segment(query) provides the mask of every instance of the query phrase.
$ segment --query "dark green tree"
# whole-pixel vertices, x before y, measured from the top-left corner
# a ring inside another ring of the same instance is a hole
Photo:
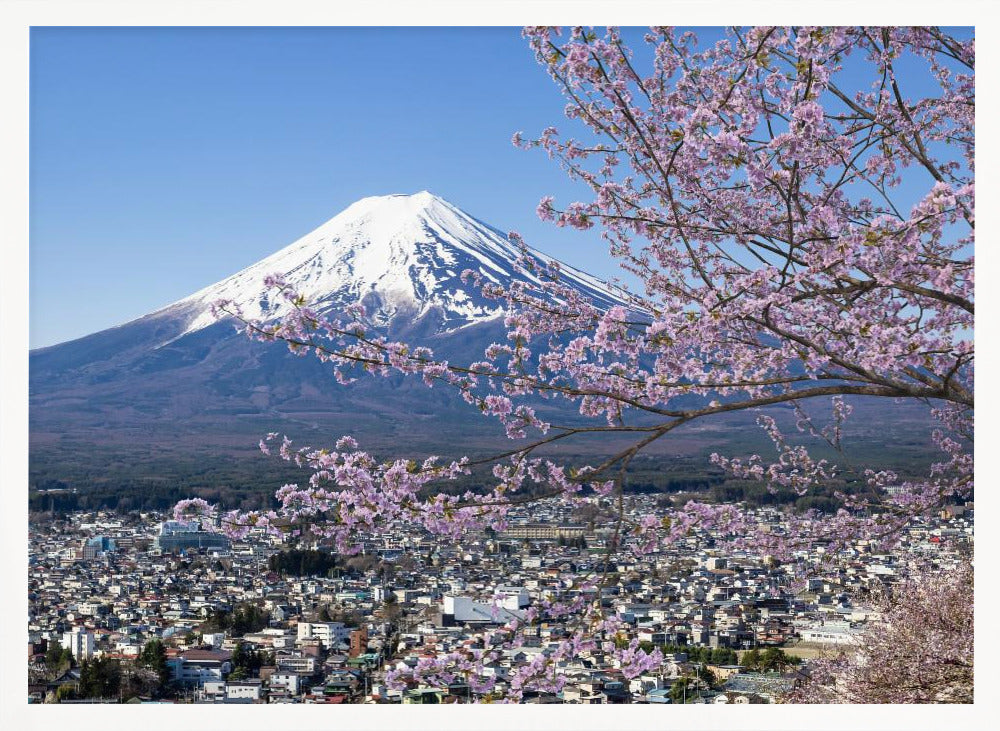
[[[117,660],[103,657],[83,662],[80,669],[79,695],[84,698],[113,698],[118,696],[121,687],[122,673],[121,663]]]
[[[72,665],[72,653],[68,648],[64,648],[58,643],[54,641],[49,641],[45,656],[45,664],[50,673],[59,674]]]
[[[169,682],[171,674],[166,659],[166,652],[163,643],[157,638],[146,643],[141,652],[138,659],[140,664],[156,672],[161,687],[165,685]]]
[[[786,654],[781,648],[771,647],[766,650],[761,656],[760,661],[760,669],[764,671],[776,671],[783,672],[788,666],[796,664],[801,660],[797,657]]]
[[[715,665],[722,665],[737,664],[737,655],[735,651],[730,648],[717,647],[713,649],[711,652],[710,662]]]
[[[245,643],[239,642],[236,646],[231,658],[233,669],[229,676],[230,679],[242,679],[254,676],[264,663],[264,655],[258,650],[253,650]]]

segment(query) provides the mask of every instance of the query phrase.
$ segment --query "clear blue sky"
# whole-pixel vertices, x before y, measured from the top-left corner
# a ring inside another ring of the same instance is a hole
[[[538,221],[533,211],[542,195],[553,194],[561,201],[579,197],[561,169],[541,151],[519,151],[509,142],[513,132],[538,133],[547,125],[564,123],[562,96],[515,29],[185,28],[33,28],[31,33],[30,328],[30,347],[49,345],[125,322],[183,297],[272,253],[364,196],[430,190],[501,229],[520,231],[532,245],[605,277],[616,273],[597,234],[581,234]]]
[[[551,124],[567,130],[561,91],[536,62],[517,28],[86,28],[33,28],[31,32],[29,316],[30,348],[54,344],[131,320],[168,304],[229,275],[288,244],[364,196],[430,190],[502,230],[518,230],[535,247],[604,278],[619,275],[598,233],[561,229],[538,220],[534,211],[541,196],[554,195],[560,204],[588,196],[544,152],[517,150],[509,140],[516,130],[532,136]],[[697,29],[703,47],[721,36],[721,29]],[[641,42],[631,43],[638,54],[648,53]]]

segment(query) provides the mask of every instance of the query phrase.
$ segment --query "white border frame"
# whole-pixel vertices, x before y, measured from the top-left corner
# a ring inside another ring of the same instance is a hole
[[[30,26],[199,26],[383,25],[387,17],[396,25],[650,24],[709,25],[750,23],[917,24],[976,26],[978,53],[978,127],[983,130],[977,156],[982,218],[988,232],[997,231],[994,211],[996,145],[992,140],[997,110],[997,31],[989,0],[952,0],[946,3],[923,0],[658,0],[496,0],[490,3],[465,0],[333,2],[208,0],[165,2],[161,0],[0,0],[0,172],[0,219],[3,223],[3,261],[8,265],[0,285],[0,481],[3,497],[2,525],[3,584],[11,593],[0,606],[0,631],[6,650],[0,663],[0,699],[7,728],[99,728],[270,729],[282,726],[298,729],[454,729],[517,728],[526,730],[627,728],[840,729],[896,728],[913,729],[987,729],[997,704],[996,635],[987,610],[1000,595],[991,583],[997,544],[990,525],[997,517],[993,483],[997,470],[983,458],[979,460],[978,530],[977,647],[976,703],[971,706],[669,706],[452,706],[448,707],[384,706],[133,706],[27,705],[23,623],[27,613],[27,454],[28,150],[28,55]],[[994,315],[998,313],[990,275],[998,272],[996,246],[981,235],[979,271],[988,273],[978,306],[986,308],[979,337],[981,415],[978,431],[981,444],[996,434],[993,424],[997,400]]]

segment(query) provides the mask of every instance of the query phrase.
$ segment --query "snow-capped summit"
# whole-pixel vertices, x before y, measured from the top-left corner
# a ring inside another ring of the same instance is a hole
[[[450,444],[493,444],[503,430],[448,389],[427,389],[419,379],[393,378],[360,379],[350,387],[338,386],[326,363],[292,354],[284,343],[253,342],[228,322],[215,320],[210,306],[220,298],[237,302],[246,316],[265,321],[282,316],[290,305],[265,288],[264,277],[279,273],[322,314],[336,317],[349,304],[361,302],[376,328],[394,339],[432,348],[436,356],[454,363],[476,361],[488,346],[505,338],[500,301],[484,299],[475,283],[462,281],[463,270],[472,269],[486,280],[505,284],[522,275],[514,267],[521,253],[502,233],[428,192],[363,198],[303,237],[248,268],[151,314],[76,340],[32,351],[30,362],[31,430],[36,443],[59,444],[58,459],[86,461],[109,440],[149,442],[189,455],[195,450],[257,444],[260,434],[275,430],[332,438],[349,433],[364,442],[398,449],[419,444],[430,455]],[[568,266],[560,265],[565,280],[604,306],[616,301],[600,282]],[[75,446],[72,458],[66,456],[67,439]]]
[[[500,303],[482,298],[475,287],[460,280],[462,272],[469,268],[492,282],[503,283],[524,275],[514,271],[520,253],[503,234],[427,191],[410,195],[398,194],[363,198],[311,232],[267,258],[164,309],[188,310],[190,319],[183,334],[203,329],[215,321],[209,305],[220,298],[237,302],[247,317],[265,320],[283,315],[290,306],[282,299],[264,295],[263,278],[270,274],[280,274],[322,312],[361,301],[375,324],[387,324],[400,314],[417,321],[433,311],[440,319],[437,331],[450,331],[501,315]],[[603,304],[615,299],[599,281],[562,263],[562,277]],[[544,262],[549,258],[535,251]]]

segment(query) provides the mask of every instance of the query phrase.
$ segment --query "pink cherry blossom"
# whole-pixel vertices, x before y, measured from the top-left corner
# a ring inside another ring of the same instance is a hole
[[[472,460],[414,462],[395,455],[376,457],[345,436],[332,451],[279,444],[279,456],[311,470],[307,484],[281,487],[274,513],[227,514],[221,522],[238,536],[260,527],[277,535],[310,533],[353,552],[364,532],[402,520],[449,540],[483,528],[503,529],[509,508],[528,484],[542,497],[578,501],[583,493],[620,496],[629,462],[655,441],[670,439],[677,428],[733,411],[753,410],[775,449],[771,455],[712,455],[729,474],[802,495],[851,471],[877,499],[841,493],[842,508],[831,516],[789,515],[786,534],[765,531],[736,506],[691,502],[660,520],[618,521],[619,549],[641,555],[709,528],[731,544],[782,558],[818,539],[836,545],[863,538],[890,546],[912,521],[973,490],[974,339],[974,44],[935,28],[732,28],[720,42],[701,50],[694,34],[656,26],[646,36],[652,67],[640,69],[617,29],[526,27],[523,37],[566,98],[566,114],[579,140],[548,126],[533,141],[518,132],[512,142],[523,149],[542,149],[594,198],[558,205],[550,195],[540,200],[538,216],[564,228],[600,228],[613,258],[642,285],[619,293],[628,306],[601,309],[563,281],[558,268],[524,253],[519,271],[533,273],[502,286],[466,271],[462,279],[506,305],[507,338],[467,364],[443,361],[430,348],[393,341],[381,334],[358,305],[335,315],[318,312],[277,273],[264,284],[295,307],[282,322],[250,322],[229,302],[214,307],[257,340],[282,340],[298,355],[313,354],[329,366],[338,383],[401,374],[456,391],[469,405],[501,423],[517,445],[493,461],[493,484],[484,492],[426,496],[424,488],[468,474]],[[856,400],[928,403],[927,418],[940,424],[934,438],[941,457],[922,478],[901,481],[891,471],[814,458],[804,444],[783,434],[768,407],[792,405],[799,433],[843,453],[842,436]],[[553,654],[536,658],[513,675],[507,700],[517,700],[526,689],[558,691],[556,660],[614,640],[614,627],[592,602],[569,606],[558,599],[538,607],[565,622],[567,635]],[[515,622],[494,633],[494,646],[456,653],[391,673],[389,683],[446,682],[463,676],[478,690],[494,687],[482,668],[500,648],[513,646],[522,628]],[[561,465],[535,456],[535,450],[570,437],[598,439],[627,435],[632,445],[589,464]],[[588,420],[587,427],[548,423],[534,411],[539,399],[566,401]],[[663,659],[628,645],[613,655],[627,677],[655,667]],[[801,404],[828,402],[830,423],[817,425]],[[206,515],[210,506],[183,500],[176,515]],[[934,691],[937,701],[961,698],[950,690]],[[265,454],[278,436],[271,433],[260,445]]]

